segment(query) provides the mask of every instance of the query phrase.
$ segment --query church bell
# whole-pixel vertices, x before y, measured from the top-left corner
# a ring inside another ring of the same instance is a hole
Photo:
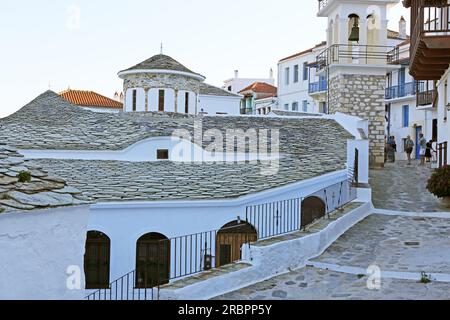
[[[349,41],[353,42],[354,41],[359,42],[359,31],[360,31],[358,23],[358,19],[356,18],[354,18],[354,26],[352,28],[351,35],[350,33]]]

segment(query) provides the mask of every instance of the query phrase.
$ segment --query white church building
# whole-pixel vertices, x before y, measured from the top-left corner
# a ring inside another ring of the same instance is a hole
[[[366,121],[342,114],[304,117],[199,115],[159,112],[133,112],[109,113],[95,112],[71,103],[49,90],[10,116],[0,120],[0,260],[9,262],[0,264],[0,299],[112,299],[116,300],[173,299],[205,299],[264,279],[305,263],[308,258],[324,249],[355,223],[371,212],[369,189],[357,189],[368,182],[368,141],[363,137],[369,128]],[[334,216],[323,233],[295,240],[295,235],[316,222]],[[148,73],[143,84],[131,81],[140,75],[124,73],[126,92],[147,84]],[[197,94],[187,83],[202,80],[196,76],[177,88]],[[274,244],[257,246],[266,239],[276,239]],[[145,98],[147,107],[152,108],[153,100]],[[285,235],[292,237],[286,244],[282,239]],[[299,253],[293,258],[289,250]]]
[[[123,112],[159,112],[188,114],[195,115],[201,113],[213,115],[217,114],[230,115],[239,115],[241,96],[225,90],[215,87],[204,82],[206,78],[202,75],[190,70],[172,58],[166,55],[160,54],[152,57],[130,68],[121,71],[117,74],[124,82],[123,92],[124,92]]]

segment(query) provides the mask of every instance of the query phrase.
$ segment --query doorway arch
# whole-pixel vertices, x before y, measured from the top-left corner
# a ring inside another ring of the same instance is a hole
[[[242,259],[242,245],[247,243],[256,242],[258,238],[256,229],[250,224],[246,222],[233,221],[225,225],[218,231],[216,239],[216,267],[220,267],[238,261]]]
[[[323,200],[318,197],[313,196],[307,198],[302,201],[301,216],[301,226],[302,228],[307,226],[326,215],[326,206]]]
[[[165,236],[159,233],[147,233],[138,239],[136,247],[136,275],[135,284],[137,288],[151,288],[168,283],[170,278],[170,240]]]
[[[89,231],[87,235],[85,247],[84,264],[85,280],[86,289],[105,289],[109,288],[110,282],[110,252],[111,242],[109,237],[105,234],[99,231]]]

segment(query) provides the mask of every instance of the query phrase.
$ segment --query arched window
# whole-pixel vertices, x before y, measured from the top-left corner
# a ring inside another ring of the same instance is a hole
[[[168,283],[170,278],[170,240],[162,234],[156,233],[148,233],[137,240],[136,263],[136,288],[151,288]]]
[[[314,221],[323,217],[326,215],[326,206],[323,200],[317,197],[309,197],[304,199],[302,203],[301,220],[301,227],[304,227],[314,222]]]
[[[110,280],[110,240],[108,236],[101,232],[97,231],[88,231],[85,248],[84,267],[86,282],[86,289],[102,289],[109,288]]]
[[[257,241],[257,231],[253,226],[245,222],[234,221],[223,226],[218,232],[216,242],[216,266],[219,267],[238,261],[242,259],[242,254],[241,249],[243,244]]]

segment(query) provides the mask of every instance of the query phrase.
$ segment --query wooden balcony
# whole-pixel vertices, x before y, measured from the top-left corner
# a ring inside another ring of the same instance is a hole
[[[434,81],[431,85],[429,81],[419,81],[415,84],[417,85],[416,91],[417,105],[418,107],[429,106],[431,105],[434,109],[435,108],[437,103],[438,93],[436,86],[436,84]]]
[[[412,32],[411,41],[411,61],[410,66],[411,74],[417,80],[439,80],[449,67],[450,61],[450,5],[447,0],[404,0],[404,6],[411,9],[411,28]]]

